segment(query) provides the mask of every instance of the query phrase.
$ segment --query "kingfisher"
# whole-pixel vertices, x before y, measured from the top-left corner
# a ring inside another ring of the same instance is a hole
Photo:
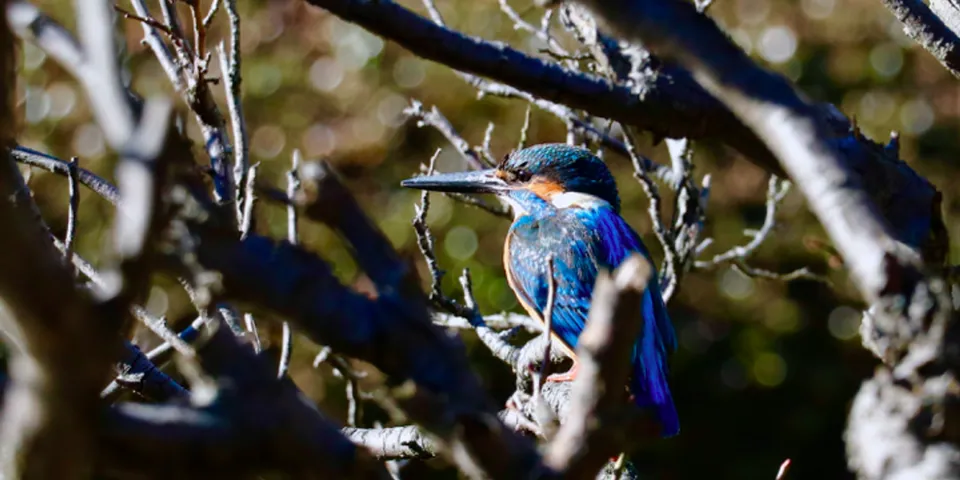
[[[415,177],[401,182],[403,187],[442,192],[495,194],[510,205],[515,217],[505,240],[503,263],[509,285],[524,309],[534,318],[544,323],[551,269],[555,280],[554,302],[550,324],[551,334],[574,363],[568,372],[550,375],[545,382],[573,381],[578,370],[576,346],[588,316],[593,289],[600,269],[613,270],[636,251],[651,259],[638,234],[620,217],[620,201],[615,180],[604,162],[588,150],[563,144],[541,144],[510,153],[493,169]],[[641,313],[645,324],[634,346],[629,387],[635,404],[656,413],[662,437],[679,434],[679,421],[669,386],[667,358],[676,348],[676,337],[656,280],[649,283],[642,300]]]

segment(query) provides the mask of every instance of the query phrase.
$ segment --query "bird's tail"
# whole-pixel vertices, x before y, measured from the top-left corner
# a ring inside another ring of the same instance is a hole
[[[676,347],[675,332],[654,281],[643,298],[644,328],[634,347],[633,360],[633,372],[631,376],[630,387],[635,403],[642,408],[655,411],[660,424],[662,437],[672,437],[679,433],[679,419],[667,379],[668,375],[667,357]]]
[[[630,388],[633,393],[634,402],[641,408],[654,411],[660,424],[660,433],[663,438],[670,437],[679,434],[680,427],[678,414],[675,407],[669,387],[664,379],[661,385],[650,385],[642,373],[637,371],[640,367],[636,361],[634,365],[635,370],[631,380]]]

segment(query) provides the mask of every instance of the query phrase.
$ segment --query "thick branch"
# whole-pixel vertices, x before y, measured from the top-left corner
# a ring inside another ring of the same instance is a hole
[[[370,362],[387,374],[397,386],[409,378],[417,386],[413,389],[403,388],[398,401],[410,417],[445,443],[446,449],[463,470],[476,474],[478,470],[494,478],[511,478],[530,475],[548,475],[533,445],[501,424],[492,403],[468,364],[461,343],[431,322],[424,299],[409,276],[409,269],[397,256],[386,239],[361,212],[334,175],[313,175],[304,164],[303,177],[304,189],[318,205],[337,205],[336,209],[327,208],[323,218],[354,247],[358,261],[378,287],[378,298],[372,299],[342,286],[323,261],[298,247],[253,235],[240,240],[231,232],[206,223],[191,223],[191,228],[203,241],[197,245],[196,258],[204,268],[220,272],[226,297],[266,309],[285,319],[316,343],[329,346],[335,351]]]
[[[921,0],[882,0],[883,3],[903,25],[905,33],[919,44],[938,60],[953,76],[960,78],[960,37],[953,31]]]
[[[627,0],[611,1],[579,1],[590,8],[617,33],[630,40],[642,42],[658,54],[675,59],[692,71],[699,82],[736,112],[776,154],[841,253],[863,297],[872,304],[870,325],[864,324],[874,339],[879,338],[887,347],[884,360],[897,366],[893,373],[902,385],[891,382],[879,386],[884,395],[894,398],[911,390],[928,389],[931,393],[925,401],[945,406],[955,401],[955,395],[944,388],[929,388],[944,382],[943,365],[955,376],[959,366],[954,357],[945,354],[951,341],[946,333],[955,330],[952,306],[943,281],[925,277],[918,253],[900,244],[846,163],[848,145],[831,141],[829,131],[816,109],[799,96],[784,78],[760,69],[721,32],[713,21],[696,11],[694,5],[678,0]],[[907,414],[915,426],[894,430],[903,444],[927,446],[923,455],[933,455],[937,448],[945,448],[954,459],[958,455],[955,444],[930,445],[929,432],[937,429],[930,416]],[[873,450],[882,460],[858,464],[863,478],[888,478],[889,471],[870,470],[864,465],[896,465],[889,453]],[[925,470],[926,476],[942,478],[957,476],[956,463],[935,462],[936,469]],[[853,460],[867,458],[862,452],[876,448],[870,445],[848,445]],[[895,422],[896,405],[891,410],[875,409],[879,418]],[[860,417],[851,416],[850,432],[862,431]],[[873,385],[866,383],[861,390],[861,399],[871,395]],[[852,434],[847,440],[865,437]],[[898,467],[897,473],[910,470]]]
[[[240,344],[227,328],[218,328],[197,352],[205,372],[216,376],[220,381],[220,392],[213,403],[200,407],[160,405],[123,404],[107,413],[99,439],[101,445],[98,463],[99,470],[117,476],[137,476],[149,471],[151,477],[201,478],[245,476],[253,472],[280,471],[292,478],[388,479],[381,464],[348,440],[333,423],[323,418],[312,403],[288,380],[277,380],[273,364],[267,358],[256,356],[247,346]]]
[[[0,316],[0,327],[12,341],[13,353],[10,366],[10,384],[6,387],[0,437],[0,463],[4,478],[84,478],[89,472],[93,446],[89,439],[93,432],[99,399],[98,390],[107,378],[114,354],[119,352],[119,342],[103,342],[103,335],[110,330],[110,322],[98,317],[92,302],[75,287],[72,273],[52,244],[15,163],[5,154],[0,156],[0,223],[9,227],[0,238],[0,275],[0,297],[7,308]],[[13,43],[6,21],[7,4],[0,14],[0,92],[4,99],[0,104],[0,148],[11,148],[13,139],[13,105],[9,97],[14,90]]]
[[[864,192],[861,181],[847,169],[845,157],[830,139],[829,130],[817,110],[798,95],[783,77],[762,70],[725,36],[711,19],[700,14],[693,5],[676,0],[621,0],[608,2],[590,1],[579,2],[589,7],[617,33],[631,41],[641,42],[660,55],[675,58],[692,71],[699,82],[722,100],[748,124],[778,157],[787,171],[803,193],[844,257],[864,297],[871,301],[879,299],[888,279],[883,269],[885,255],[897,251],[896,242],[888,226],[878,214],[876,206]],[[902,258],[906,264],[913,263],[906,257]]]
[[[749,159],[772,173],[783,176],[784,172],[775,153],[740,117],[702,88],[686,70],[669,65],[661,66],[654,75],[642,75],[633,80],[633,87],[612,84],[601,78],[567,70],[561,66],[530,57],[501,43],[494,43],[470,37],[431,22],[388,0],[373,2],[358,0],[306,0],[311,4],[324,8],[343,19],[399,44],[417,55],[461,71],[493,79],[543,99],[649,131],[660,137],[720,140],[741,152]],[[824,131],[842,153],[841,164],[855,172],[854,178],[862,182],[901,241],[918,248],[945,235],[935,189],[897,158],[866,138],[853,134],[850,122],[831,105],[809,107],[811,117],[820,117],[831,127]],[[726,51],[730,41],[710,22],[710,36],[719,35],[720,44],[704,37],[697,26],[685,30],[696,43]],[[620,2],[609,3],[610,11],[620,11]]]

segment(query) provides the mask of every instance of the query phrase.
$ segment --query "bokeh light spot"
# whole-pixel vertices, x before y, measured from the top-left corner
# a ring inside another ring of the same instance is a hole
[[[781,356],[775,353],[768,352],[758,355],[753,364],[753,374],[757,382],[763,386],[772,387],[780,385],[785,380],[787,369],[787,364]]]
[[[50,111],[51,103],[50,98],[46,91],[40,88],[32,87],[27,87],[25,94],[25,118],[28,123],[35,124],[44,120]]]
[[[828,18],[833,13],[835,5],[835,0],[802,0],[801,7],[804,13],[809,19],[820,20]]]
[[[327,57],[322,57],[313,62],[308,73],[310,84],[316,89],[323,92],[329,92],[337,88],[343,80],[344,76],[344,71],[341,65],[334,59]]]
[[[279,89],[283,82],[282,74],[279,68],[273,65],[265,65],[256,65],[244,78],[244,85],[248,86],[248,90],[251,94],[262,97],[268,96],[274,93]]]
[[[768,16],[771,9],[769,0],[737,0],[736,5],[736,14],[739,21],[745,25],[756,25],[762,23]]]
[[[774,26],[764,30],[758,43],[758,49],[761,56],[769,62],[776,64],[784,63],[793,57],[797,48],[797,40],[795,34],[790,28],[783,26]]]
[[[877,125],[887,122],[893,115],[897,107],[896,102],[888,93],[879,90],[875,90],[866,93],[861,98],[858,107],[858,117]]]
[[[251,139],[251,151],[258,156],[266,159],[273,158],[280,154],[284,147],[286,139],[283,131],[278,127],[274,125],[266,125],[257,129],[254,133]]]
[[[377,108],[377,118],[383,126],[390,127],[398,127],[407,119],[403,113],[404,108],[409,104],[405,97],[395,94],[389,94],[379,101]]]
[[[828,328],[831,334],[836,338],[842,340],[849,340],[857,337],[861,318],[861,314],[853,308],[846,306],[839,306],[832,311],[828,317]]]
[[[338,21],[328,21],[328,38],[335,47],[336,56],[341,65],[348,70],[357,71],[368,63],[370,59],[380,54],[383,49],[384,43],[381,38],[366,31],[360,27],[337,20]]]
[[[514,309],[518,304],[516,297],[505,281],[495,281],[487,282],[487,299],[491,304],[491,311],[508,311]]]
[[[444,239],[444,247],[447,254],[452,258],[458,260],[466,260],[472,257],[478,248],[478,238],[475,231],[470,227],[462,226],[456,226],[449,230]]]
[[[871,51],[869,57],[871,66],[881,77],[888,78],[895,76],[900,72],[903,65],[903,52],[899,45],[889,42],[875,46]]]
[[[308,157],[320,157],[330,155],[337,147],[336,137],[331,129],[322,124],[315,124],[304,130],[302,141],[303,147]]]
[[[923,99],[918,98],[904,103],[901,107],[900,114],[900,118],[903,131],[914,135],[918,135],[924,133],[933,125],[935,117],[934,112],[928,102]]]
[[[47,90],[51,102],[49,116],[53,119],[60,119],[65,117],[72,112],[76,104],[76,94],[74,89],[67,83],[59,82],[51,85]]]
[[[414,88],[420,86],[425,78],[425,69],[422,61],[414,57],[402,57],[394,64],[393,71],[393,77],[398,86],[402,88]]]
[[[734,300],[742,300],[748,298],[754,291],[754,281],[749,277],[731,268],[724,271],[720,279],[720,290],[726,296]]]
[[[104,139],[101,131],[99,127],[91,123],[87,123],[80,126],[75,130],[72,142],[73,151],[80,157],[89,159],[98,158],[104,154],[105,150]]]
[[[800,326],[800,313],[795,303],[785,298],[778,298],[767,303],[765,311],[764,320],[765,325],[771,330],[781,333],[789,333],[797,331]]]
[[[24,42],[20,45],[24,46],[22,50],[23,66],[26,70],[34,70],[40,67],[44,62],[46,58],[46,53],[40,48],[29,42]]]

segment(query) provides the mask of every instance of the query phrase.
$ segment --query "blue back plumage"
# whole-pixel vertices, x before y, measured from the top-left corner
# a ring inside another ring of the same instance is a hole
[[[553,255],[556,291],[552,323],[553,332],[571,348],[575,349],[589,311],[592,292],[599,269],[616,269],[632,252],[639,252],[649,259],[649,255],[639,237],[619,215],[614,206],[604,202],[596,202],[583,208],[555,208],[548,202],[529,192],[520,190],[511,194],[515,202],[524,206],[527,212],[516,219],[508,235],[505,254],[506,268],[511,286],[526,309],[541,316],[546,307],[548,291],[547,255]],[[661,296],[656,280],[650,282],[643,299],[642,310],[644,329],[634,348],[633,364],[634,368],[630,386],[638,406],[655,410],[659,419],[663,436],[673,436],[679,432],[679,422],[667,380],[667,356],[676,349],[675,333]]]

